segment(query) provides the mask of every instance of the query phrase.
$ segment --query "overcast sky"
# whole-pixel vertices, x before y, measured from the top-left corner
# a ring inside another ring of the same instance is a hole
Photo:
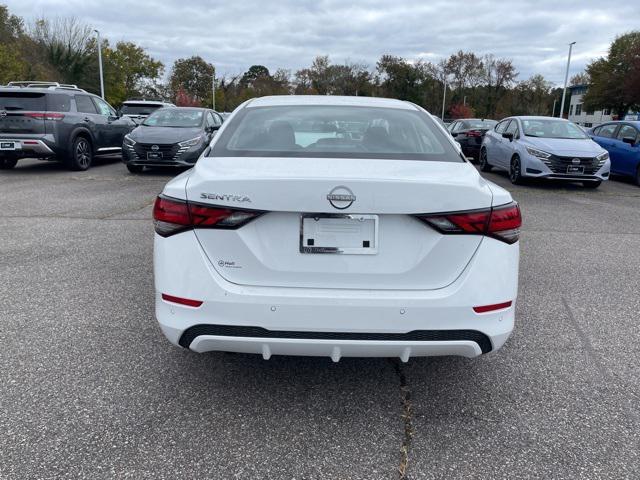
[[[35,17],[74,16],[98,29],[112,42],[127,40],[141,45],[169,67],[176,58],[199,55],[216,65],[218,74],[238,74],[254,64],[263,64],[273,71],[280,66],[294,71],[310,64],[315,56],[326,54],[337,64],[347,60],[366,63],[374,70],[376,60],[383,54],[392,54],[411,59],[437,60],[461,49],[513,59],[521,81],[538,72],[556,84],[562,84],[569,41],[576,41],[570,74],[581,72],[590,59],[603,55],[616,35],[640,28],[640,0],[581,1],[577,0],[464,1],[416,0],[232,0],[216,1],[194,0],[110,0],[0,0],[14,13],[30,21]]]

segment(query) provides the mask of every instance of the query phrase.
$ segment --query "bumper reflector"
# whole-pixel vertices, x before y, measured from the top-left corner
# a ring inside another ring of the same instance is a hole
[[[198,300],[188,299],[169,295],[163,293],[161,298],[165,301],[188,306],[193,307],[197,307],[201,306],[203,302]]]
[[[504,309],[509,307],[512,305],[512,301],[507,301],[509,302],[505,302],[496,304],[480,306],[473,307],[473,310],[477,313],[484,313],[492,311]]]

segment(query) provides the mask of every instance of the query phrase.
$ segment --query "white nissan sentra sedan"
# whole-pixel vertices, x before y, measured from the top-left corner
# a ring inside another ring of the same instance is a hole
[[[225,351],[261,354],[266,360],[272,355],[328,356],[336,362],[342,357],[399,357],[403,362],[414,356],[455,355],[473,357],[499,349],[513,330],[518,277],[520,210],[507,191],[483,179],[429,113],[414,104],[392,99],[320,96],[274,96],[250,100],[235,110],[194,167],[168,183],[154,205],[155,235],[154,260],[157,320],[169,341],[197,352]]]

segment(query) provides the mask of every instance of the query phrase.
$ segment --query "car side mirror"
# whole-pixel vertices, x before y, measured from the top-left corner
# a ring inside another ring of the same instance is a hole
[[[636,144],[635,138],[631,137],[624,137],[622,140],[623,142],[628,144],[632,146]]]
[[[509,140],[511,143],[514,139],[514,134],[510,132],[504,132],[503,134],[502,132],[502,137],[505,138],[509,139]]]
[[[458,135],[458,133],[452,132],[451,133],[452,137],[457,137]]]

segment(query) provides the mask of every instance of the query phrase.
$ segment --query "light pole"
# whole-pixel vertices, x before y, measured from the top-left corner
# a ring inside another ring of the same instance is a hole
[[[216,111],[215,110],[215,67],[213,67],[212,74],[212,110]]]
[[[98,51],[99,67],[100,83],[101,93],[101,97],[104,101],[105,98],[104,87],[103,68],[101,52],[101,47],[100,34],[99,30],[93,30],[96,32],[97,36]]]
[[[568,78],[570,64],[571,58],[572,49],[573,45],[577,42],[574,41],[569,44],[569,50],[566,69],[565,76],[563,92],[562,99],[560,107],[560,118],[563,118],[563,113],[565,101],[566,93]]]
[[[442,108],[441,119],[444,123],[445,104],[446,98],[446,92],[447,86],[446,77],[443,81],[443,97]]]

